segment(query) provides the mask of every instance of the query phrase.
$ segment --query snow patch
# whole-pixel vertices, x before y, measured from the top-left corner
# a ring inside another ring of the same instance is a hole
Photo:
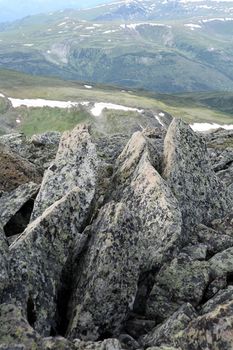
[[[226,130],[233,130],[233,124],[226,125],[228,124],[222,125],[214,123],[193,123],[195,124],[191,124],[190,126],[194,131],[198,131],[203,132],[215,129],[222,128]]]
[[[159,117],[160,116],[155,115],[155,119],[158,121],[161,126],[165,126],[164,125]]]
[[[0,97],[3,97],[4,99],[5,95],[1,93],[0,93]]]
[[[30,47],[34,46],[34,44],[30,43],[32,44],[23,44],[23,46]]]
[[[189,24],[184,24],[184,27],[187,27],[191,29],[192,30],[203,28],[199,25],[197,24],[187,23]]]
[[[83,86],[87,89],[91,89],[94,88],[90,85],[85,85]]]
[[[100,116],[105,108],[108,109],[114,110],[131,111],[135,111],[141,113],[143,112],[143,110],[135,108],[129,107],[124,106],[110,103],[105,103],[101,102],[99,103],[95,103],[93,108],[91,109],[91,113],[96,117]]]

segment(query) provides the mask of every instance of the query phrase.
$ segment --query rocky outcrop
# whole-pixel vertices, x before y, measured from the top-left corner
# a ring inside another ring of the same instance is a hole
[[[60,133],[48,133],[27,138],[20,134],[0,137],[2,154],[7,154],[0,173],[2,183],[0,201],[0,347],[6,350],[18,349],[63,350],[133,350],[149,348],[155,350],[197,350],[204,349],[227,350],[232,348],[232,309],[233,259],[232,202],[231,156],[229,148],[230,133],[219,131],[202,136],[195,134],[183,121],[173,120],[170,126],[143,129],[134,133],[128,141],[127,135],[115,135],[111,137],[92,133],[88,126],[82,125],[60,137]],[[227,176],[221,177],[221,171],[227,171]]]
[[[185,226],[189,228],[193,225],[201,223],[206,224],[210,223],[213,219],[222,217],[231,210],[233,197],[232,192],[228,191],[221,181],[219,180],[211,169],[210,161],[207,152],[206,145],[203,139],[192,131],[183,121],[174,119],[170,125],[165,139],[164,152],[164,165],[163,176],[167,181],[174,194],[179,202]]]
[[[146,136],[137,131],[132,137],[119,157],[116,163],[116,171],[113,177],[113,193],[110,195],[116,200],[120,200],[128,205],[134,215],[138,217],[140,222],[139,237],[139,242],[142,255],[141,260],[142,269],[149,269],[158,264],[170,255],[172,250],[178,249],[181,238],[182,219],[178,204],[170,189],[160,175],[152,165],[150,153],[151,149],[148,144]],[[156,154],[154,154],[152,159],[156,159]]]
[[[87,207],[93,199],[95,192],[96,180],[97,176],[98,160],[95,144],[92,143],[90,135],[87,126],[79,126],[71,132],[67,132],[62,136],[56,158],[47,171],[46,171],[42,182],[40,191],[36,199],[32,216],[32,220],[36,218],[43,213],[43,211],[56,201],[62,198],[69,191],[76,186],[87,190],[86,195]]]

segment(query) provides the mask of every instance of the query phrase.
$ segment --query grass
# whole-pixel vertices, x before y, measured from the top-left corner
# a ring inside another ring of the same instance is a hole
[[[75,101],[108,102],[133,107],[152,110],[155,113],[165,111],[175,117],[183,119],[190,123],[199,122],[214,122],[222,124],[233,124],[233,112],[231,108],[233,93],[208,93],[173,95],[151,93],[144,91],[133,90],[129,91],[122,90],[113,86],[103,86],[95,84],[92,89],[89,90],[84,87],[84,83],[69,82],[54,78],[38,77],[12,71],[0,70],[0,92],[9,97],[22,98],[41,98],[55,100]],[[89,114],[87,110],[79,108],[68,110],[44,107],[44,108],[21,108],[14,109],[9,107],[6,99],[0,98],[0,112],[1,134],[4,129],[17,129],[28,135],[39,133],[50,130],[54,130],[63,131],[71,128],[81,122],[89,122],[95,124],[97,129],[101,129],[108,133],[120,132],[124,131],[126,127],[130,129],[136,124],[143,124],[142,116],[135,112],[109,111],[105,111],[101,117],[95,118]],[[22,121],[19,127],[16,122],[18,115]]]
[[[74,128],[77,124],[90,121],[90,115],[84,110],[76,108],[73,108],[69,110],[63,110],[56,108],[52,108],[45,107],[39,108],[21,109],[20,113],[22,122],[19,128],[20,131],[29,136],[41,133],[52,130],[62,132]]]

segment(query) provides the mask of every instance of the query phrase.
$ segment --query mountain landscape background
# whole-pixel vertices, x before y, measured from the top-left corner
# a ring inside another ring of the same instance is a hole
[[[77,80],[93,82],[166,93],[173,93],[199,91],[233,91],[233,1],[169,1],[133,0],[131,1],[119,1],[83,10],[72,9],[62,10],[41,15],[29,16],[17,21],[2,25],[0,32],[0,67],[24,72],[35,75],[56,76],[63,79]],[[58,1],[55,5],[63,8],[64,3]],[[66,2],[65,7],[72,6],[73,2]],[[37,3],[41,11],[45,8]]]

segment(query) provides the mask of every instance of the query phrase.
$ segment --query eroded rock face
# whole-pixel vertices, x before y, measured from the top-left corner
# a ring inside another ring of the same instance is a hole
[[[81,239],[79,231],[87,215],[86,207],[82,205],[82,192],[79,188],[75,188],[65,196],[50,207],[36,220],[32,222],[24,232],[10,247],[11,265],[11,285],[5,298],[21,306],[25,315],[29,312],[30,322],[37,331],[44,335],[49,335],[52,328],[57,326],[53,323],[56,311],[56,297],[61,285],[62,272],[65,267],[75,239]]]
[[[136,132],[132,137],[119,157],[116,164],[116,172],[113,179],[114,186],[113,197],[126,203],[128,207],[134,215],[138,217],[141,223],[140,228],[139,244],[141,245],[141,250],[142,254],[141,263],[143,269],[148,269],[158,264],[174,250],[178,248],[181,235],[182,221],[178,203],[166,183],[152,165],[150,159],[150,153],[147,141],[142,133]]]
[[[165,139],[164,154],[164,168],[163,175],[179,202],[185,226],[190,228],[193,224],[209,223],[215,218],[221,217],[228,213],[232,207],[232,193],[227,190],[223,184],[212,171],[205,143],[203,139],[192,131],[190,127],[182,121],[174,119],[170,125]]]
[[[35,166],[31,163],[18,155],[14,153],[8,148],[4,145],[0,144],[0,162],[1,166],[0,179],[0,191],[11,191],[17,188],[18,186],[32,181],[38,184],[40,183],[42,179],[41,174]]]
[[[84,232],[90,237],[90,240],[85,257],[78,263],[75,272],[77,279],[75,290],[70,307],[71,311],[71,322],[69,326],[68,332],[69,338],[76,338],[96,340],[105,334],[115,335],[119,334],[122,324],[133,305],[137,290],[137,285],[139,274],[138,232],[137,222],[132,216],[125,205],[121,203],[111,202],[102,208],[96,220],[91,227]]]
[[[35,202],[34,209],[32,215],[32,219],[34,219],[41,215],[43,211],[56,201],[60,199],[73,188],[77,186],[86,190],[86,196],[87,206],[91,202],[95,194],[96,176],[98,165],[98,159],[95,146],[92,142],[87,126],[83,125],[75,128],[73,131],[64,133],[61,139],[58,151],[55,160],[45,173],[42,183],[40,191]]]

